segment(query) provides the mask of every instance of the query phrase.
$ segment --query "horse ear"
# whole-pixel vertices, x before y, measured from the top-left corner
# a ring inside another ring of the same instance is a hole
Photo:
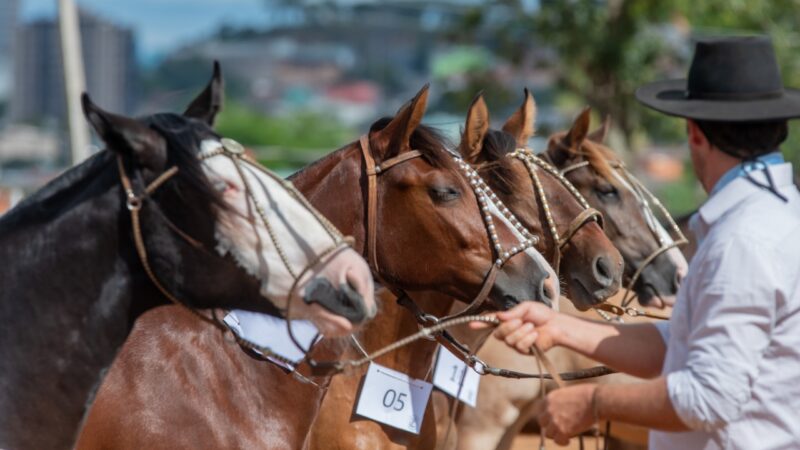
[[[162,171],[166,165],[167,153],[167,144],[163,137],[153,130],[133,119],[117,115],[104,111],[92,102],[85,92],[82,96],[82,108],[85,116],[98,135],[105,143],[107,148],[118,153],[132,155],[139,164],[154,171]]]
[[[383,160],[397,155],[411,149],[410,142],[411,136],[420,124],[426,110],[429,88],[427,83],[411,100],[400,108],[394,118],[382,129],[376,132],[372,137],[376,143],[376,150],[381,153]]]
[[[212,77],[205,89],[195,98],[187,108],[183,115],[189,117],[205,121],[209,126],[213,126],[217,115],[222,110],[223,96],[223,82],[220,65],[218,61],[214,61]]]
[[[480,155],[483,145],[483,141],[485,136],[488,131],[490,118],[486,103],[481,92],[475,98],[472,102],[468,111],[466,122],[459,148],[460,153],[465,160],[470,163],[475,163]]]
[[[515,137],[518,147],[523,147],[527,146],[528,141],[534,132],[536,113],[536,106],[532,95],[526,87],[524,90],[525,97],[524,101],[518,110],[507,120],[502,129]]]
[[[606,115],[601,127],[589,133],[588,138],[590,140],[597,143],[604,143],[607,138],[609,131],[610,131],[611,121],[610,115]]]
[[[572,127],[568,132],[564,138],[564,144],[571,149],[575,150],[579,149],[581,145],[587,137],[590,120],[590,115],[591,109],[588,107],[581,112],[575,120]]]

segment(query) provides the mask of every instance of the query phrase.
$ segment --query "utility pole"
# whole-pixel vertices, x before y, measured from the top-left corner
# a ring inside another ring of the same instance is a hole
[[[77,9],[73,0],[59,0],[59,26],[65,87],[67,116],[69,130],[72,165],[80,163],[89,156],[89,132],[83,116],[81,104],[81,95],[85,90],[85,78],[81,45],[81,39]]]

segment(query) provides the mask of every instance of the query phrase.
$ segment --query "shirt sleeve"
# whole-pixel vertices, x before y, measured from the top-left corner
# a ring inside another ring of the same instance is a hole
[[[653,324],[656,328],[660,334],[666,346],[669,341],[670,337],[670,323],[667,319],[666,321],[662,321],[654,322]]]
[[[710,431],[723,426],[741,417],[743,406],[748,402],[761,359],[770,339],[774,327],[776,311],[776,282],[768,251],[754,242],[732,238],[716,251],[710,251],[707,264],[698,267],[699,271],[687,298],[691,309],[687,361],[684,368],[667,375],[668,394],[677,414],[690,429]]]

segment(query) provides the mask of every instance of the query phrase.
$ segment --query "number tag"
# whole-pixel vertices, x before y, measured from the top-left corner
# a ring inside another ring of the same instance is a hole
[[[303,358],[304,354],[291,339],[288,333],[286,321],[280,318],[261,313],[239,310],[233,310],[222,319],[239,337],[264,347],[270,348],[274,352],[291,360],[298,360]],[[292,320],[292,331],[298,342],[306,348],[310,348],[314,343],[314,339],[318,334],[318,330],[311,322],[302,320]],[[295,369],[290,365],[273,359],[267,358],[275,363],[290,370]]]
[[[357,403],[356,414],[396,428],[416,434],[419,434],[425,410],[432,388],[431,384],[422,380],[412,378],[407,375],[371,362]]]
[[[439,345],[433,379],[433,385],[453,397],[457,396],[463,402],[473,407],[476,406],[480,380],[480,375],[469,367],[444,347]],[[459,387],[463,378],[463,385],[459,394]]]

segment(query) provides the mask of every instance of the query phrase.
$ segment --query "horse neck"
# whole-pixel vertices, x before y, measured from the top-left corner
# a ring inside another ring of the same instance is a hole
[[[355,241],[354,248],[363,254],[366,237],[365,228],[365,219],[366,177],[362,176],[363,164],[356,143],[336,151],[290,177],[291,181],[316,209],[330,221],[343,235],[353,237]]]
[[[138,287],[128,268],[135,256],[131,245],[128,258],[121,254],[119,238],[128,235],[129,230],[121,230],[117,212],[122,210],[120,191],[98,183],[77,193],[71,193],[65,198],[51,199],[67,205],[55,214],[30,220],[21,209],[0,223],[0,299],[0,369],[0,416],[8,419],[0,428],[0,448],[31,447],[29,439],[39,439],[33,447],[48,448],[69,446],[93,387],[124,341],[131,325],[131,307],[135,297],[154,298],[153,292]],[[42,203],[24,204],[24,208],[54,208],[55,204]]]

